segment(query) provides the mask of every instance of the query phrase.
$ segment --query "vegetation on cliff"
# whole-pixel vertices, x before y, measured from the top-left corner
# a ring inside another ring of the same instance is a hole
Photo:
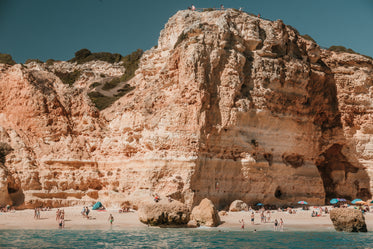
[[[99,110],[102,110],[108,107],[116,101],[117,99],[116,97],[112,97],[106,96],[99,92],[94,91],[89,93],[88,94],[88,95],[91,100]]]
[[[306,34],[300,36],[303,37],[303,38],[313,42],[317,43],[310,35]]]
[[[96,60],[105,61],[111,63],[116,63],[121,61],[122,57],[120,54],[116,53],[113,54],[108,52],[91,53],[91,51],[85,48],[80,50],[75,53],[75,57],[70,60],[70,62],[77,62],[78,64],[82,64],[87,62]]]
[[[95,91],[88,93],[88,95],[91,100],[99,110],[101,110],[105,109],[110,106],[117,100],[121,97],[133,90],[135,87],[128,85],[130,84],[125,84],[122,88],[118,90],[118,94],[116,94],[113,96],[107,96],[103,94],[100,92]]]
[[[17,63],[13,60],[11,55],[9,54],[4,54],[0,53],[0,63],[11,65],[12,65],[16,64]]]
[[[38,59],[29,59],[27,60],[26,60],[25,64],[27,64],[33,62],[39,63],[43,63],[44,62]]]
[[[334,45],[328,48],[329,51],[339,52],[342,52],[354,54],[361,55],[367,58],[372,59],[373,59],[372,57],[358,53],[351,49],[352,48],[347,48],[343,46],[336,46]]]
[[[135,60],[140,58],[143,52],[141,49],[139,49],[132,53],[128,55],[123,57],[121,54],[115,53],[114,54],[107,52],[103,52],[93,53],[89,50],[85,48],[75,52],[75,57],[68,61],[73,62],[77,62],[78,64],[82,64],[87,62],[96,60],[105,61],[111,63],[117,63],[122,61],[123,62],[123,66],[127,68],[128,66],[132,67],[132,62]]]
[[[105,83],[102,89],[104,90],[108,90],[113,88],[117,86],[120,82],[125,82],[131,79],[134,75],[136,70],[138,69],[141,56],[142,56],[143,52],[141,49],[137,49],[137,50],[126,56],[121,59],[123,63],[122,65],[126,68],[125,73],[120,77],[114,78],[114,79],[110,81]]]
[[[73,72],[63,72],[55,71],[55,75],[61,79],[61,81],[65,84],[69,84],[67,85],[72,86],[77,79],[78,79],[81,74],[82,73],[78,70],[74,70]]]

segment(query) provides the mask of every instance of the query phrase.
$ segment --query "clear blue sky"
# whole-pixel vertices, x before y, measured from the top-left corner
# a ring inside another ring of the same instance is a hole
[[[285,23],[294,27],[302,34],[308,34],[312,37],[322,46],[341,45],[359,52],[373,57],[373,0],[229,0],[213,1],[209,0],[191,1],[169,0],[37,0],[0,0],[0,53],[10,53],[17,62],[23,62],[29,58],[45,60],[52,58],[58,60],[67,60],[73,57],[75,52],[82,48],[87,48],[93,52],[106,52],[119,53],[125,55],[139,48],[146,50],[157,44],[159,33],[169,18],[181,9],[185,9],[193,3],[197,8],[219,7],[221,3],[227,8],[237,8],[241,7],[246,11],[255,14],[259,13],[265,18],[273,20],[282,19]]]

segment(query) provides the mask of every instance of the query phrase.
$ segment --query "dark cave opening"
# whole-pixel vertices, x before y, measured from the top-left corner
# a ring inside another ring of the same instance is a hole
[[[277,187],[275,191],[275,194],[274,194],[276,198],[281,199],[282,193],[280,187]]]
[[[362,188],[360,183],[365,183],[369,185],[369,178],[367,174],[363,168],[358,168],[351,164],[341,151],[344,146],[339,144],[335,144],[332,146],[321,155],[324,159],[316,164],[321,177],[323,182],[325,193],[325,202],[328,203],[333,198],[343,197],[348,200],[351,200],[357,198],[366,199],[370,199],[372,195],[371,194],[368,188]],[[353,181],[349,173],[354,174],[360,173],[359,176],[359,181]]]

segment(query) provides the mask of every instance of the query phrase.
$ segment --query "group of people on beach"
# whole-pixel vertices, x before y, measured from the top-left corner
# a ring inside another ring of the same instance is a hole
[[[48,211],[52,210],[48,207],[45,208],[41,207],[37,207],[39,208],[34,208],[34,219],[40,219],[41,215],[41,211]]]
[[[58,224],[59,228],[64,228],[65,222],[65,213],[63,209],[59,210],[61,209],[57,209],[56,214],[56,221],[58,221]]]
[[[279,221],[276,219],[275,218],[274,225],[274,231],[283,231],[284,225],[283,219],[281,217]]]
[[[265,223],[270,222],[271,218],[271,213],[268,209],[267,211],[263,210],[261,213],[261,223]]]
[[[312,217],[317,217],[322,216],[323,212],[326,214],[330,213],[329,212],[328,208],[326,206],[325,208],[319,207],[319,208],[312,211],[311,216]]]
[[[89,210],[88,206],[84,206],[81,212],[81,213],[85,219],[86,218],[89,219],[90,208]]]
[[[284,226],[284,222],[282,218],[280,218],[279,222],[276,218],[274,221],[274,231],[283,231]],[[270,222],[270,212],[268,209],[266,213],[265,211],[261,212],[261,222],[264,223]],[[250,216],[252,226],[253,225],[255,225],[255,215],[253,211],[252,212]],[[241,222],[241,229],[243,229],[245,228],[245,224],[244,219],[239,220],[239,222],[240,224]],[[256,231],[256,230],[257,229],[253,230]]]
[[[0,212],[14,212],[15,211],[14,207],[11,207],[11,205],[7,205],[3,207],[1,205],[0,208]]]
[[[41,209],[39,208],[35,208],[34,211],[34,219],[40,219],[40,215]]]

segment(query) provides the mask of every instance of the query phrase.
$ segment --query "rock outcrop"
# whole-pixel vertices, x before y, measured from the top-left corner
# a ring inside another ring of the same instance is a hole
[[[365,221],[365,219],[361,211],[354,209],[340,208],[336,208],[331,210],[330,215],[330,219],[332,220],[334,227],[336,231],[355,232],[367,232],[367,227]]]
[[[362,56],[323,50],[315,43],[305,39],[293,28],[284,24],[281,20],[273,21],[264,20],[239,11],[229,9],[205,12],[180,11],[170,19],[161,32],[157,46],[144,53],[134,77],[126,83],[132,90],[102,111],[97,110],[87,94],[97,82],[101,84],[112,78],[122,75],[125,69],[119,65],[97,62],[79,65],[67,62],[57,62],[52,65],[32,63],[24,65],[0,65],[0,143],[7,143],[13,150],[7,156],[1,171],[0,189],[3,202],[11,201],[23,207],[34,207],[40,205],[60,206],[92,203],[99,199],[105,206],[136,205],[155,193],[178,200],[191,208],[207,197],[219,208],[226,208],[233,200],[241,200],[250,205],[260,202],[281,205],[295,204],[300,199],[312,204],[323,204],[331,198],[338,197],[367,199],[371,197],[373,173],[373,69],[372,60]],[[77,79],[69,85],[63,83],[61,76],[79,71]]]
[[[241,200],[236,200],[234,201],[233,201],[229,207],[229,211],[231,212],[248,211],[248,207],[246,203]]]
[[[215,227],[219,225],[220,223],[220,218],[218,213],[214,205],[209,199],[206,198],[201,201],[199,205],[194,207],[191,214],[191,220],[195,222],[198,226],[202,226]]]
[[[139,220],[143,223],[153,226],[185,226],[189,222],[190,218],[190,211],[186,205],[182,203],[177,201],[169,202],[161,202],[163,201],[157,203],[153,202],[144,202],[140,204],[138,212]]]

